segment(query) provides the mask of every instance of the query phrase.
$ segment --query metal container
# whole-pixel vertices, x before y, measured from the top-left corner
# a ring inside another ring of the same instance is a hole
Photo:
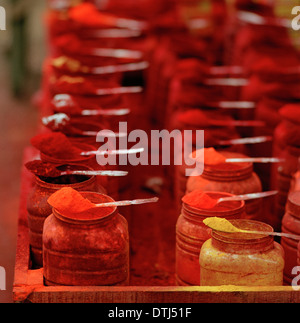
[[[219,286],[224,285],[247,286],[281,286],[283,282],[284,254],[282,247],[274,241],[272,236],[260,234],[234,233],[228,233],[212,230],[212,238],[206,241],[202,247],[200,255],[200,286]],[[256,221],[240,219],[238,220],[231,220],[232,224],[239,228],[244,230],[263,231],[272,232],[273,230],[269,225]]]
[[[181,214],[178,219],[176,229],[176,280],[178,285],[192,286],[196,286],[200,284],[200,276],[199,255],[203,243],[211,237],[210,233],[211,231],[208,227],[204,225],[203,220],[208,217],[221,217],[229,220],[244,217],[245,201],[240,201],[238,202],[227,202],[215,207],[211,209],[198,209],[183,203]],[[208,195],[216,199],[223,197],[228,197],[233,194],[213,192],[207,192]]]
[[[87,216],[79,217],[75,214],[67,215],[62,214],[54,209],[52,215],[48,217],[44,224],[43,243],[44,271],[44,277],[46,285],[90,286],[102,286],[125,285],[129,285],[129,238],[127,222],[124,217],[119,214],[117,208],[99,208],[94,212],[94,216]],[[114,200],[106,195],[86,192],[81,194],[93,203],[111,202]]]

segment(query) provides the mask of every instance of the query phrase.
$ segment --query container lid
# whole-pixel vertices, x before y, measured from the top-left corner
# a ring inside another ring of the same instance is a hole
[[[274,240],[273,236],[263,234],[235,233],[229,233],[213,230],[212,233],[213,244],[222,250],[223,250],[235,253],[242,253],[240,254],[255,252],[263,252],[272,249],[274,245]],[[237,219],[229,221],[235,226],[240,229],[245,230],[254,231],[273,232],[273,228],[265,223],[251,220],[241,219]]]
[[[253,163],[248,162],[244,163],[224,163],[216,165],[206,165],[203,172],[203,177],[210,180],[219,181],[230,181],[243,180],[248,178],[252,175],[253,169]],[[224,151],[221,153],[227,158],[248,158],[244,155],[239,153]]]

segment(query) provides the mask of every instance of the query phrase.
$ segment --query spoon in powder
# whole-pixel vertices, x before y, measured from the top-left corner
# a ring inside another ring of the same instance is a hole
[[[157,197],[148,199],[139,199],[133,200],[112,202],[97,204],[92,203],[91,201],[85,198],[77,191],[70,187],[64,187],[53,194],[49,197],[48,202],[50,205],[60,212],[65,213],[79,213],[88,212],[93,209],[98,208],[116,207],[121,206],[138,205],[150,203],[156,203],[160,200]]]
[[[234,226],[231,222],[224,218],[214,217],[210,217],[212,218],[206,218],[203,222],[205,225],[214,230],[217,231],[228,233],[239,233],[267,235],[282,237],[284,237],[299,241],[300,240],[300,236],[291,234],[274,232],[259,231],[243,230],[238,228]]]
[[[82,109],[72,96],[68,94],[58,94],[54,96],[52,101],[52,105],[55,112],[68,114],[69,115],[95,116],[122,116],[130,114],[131,110],[126,108],[114,109]]]
[[[284,159],[282,159],[274,157],[260,157],[250,158],[246,157],[238,158],[226,158],[224,155],[217,151],[212,147],[208,148],[205,148],[197,150],[190,154],[189,158],[195,160],[199,163],[203,162],[206,166],[213,166],[225,163],[277,163],[284,162]]]
[[[43,116],[42,121],[43,125],[53,131],[59,131],[64,133],[65,131],[69,134],[75,135],[90,136],[94,137],[95,136],[111,137],[115,138],[118,137],[122,138],[123,137],[127,137],[127,133],[117,133],[110,130],[88,131],[84,131],[76,128],[71,125],[71,118],[67,115],[64,113],[58,113],[50,116],[44,117]]]
[[[244,144],[257,144],[266,142],[271,141],[273,141],[273,137],[271,136],[260,136],[256,137],[251,137],[234,139],[226,140],[222,140],[218,142],[218,145],[223,146],[239,145]]]
[[[258,199],[272,196],[278,194],[278,191],[272,191],[253,193],[241,195],[236,195],[228,197],[224,197],[217,199],[216,199],[212,197],[206,193],[200,190],[195,190],[183,197],[182,201],[187,204],[193,207],[197,207],[203,209],[208,209],[206,210],[212,209],[220,203],[236,201],[245,201],[254,199]],[[194,201],[197,201],[195,205],[193,205]]]
[[[34,161],[28,162],[24,165],[29,171],[35,175],[44,177],[55,178],[62,176],[68,175],[89,176],[107,176],[111,177],[126,176],[128,175],[128,172],[124,171],[112,171],[104,170],[106,171],[99,170],[101,171],[91,170],[71,170],[61,171],[56,167],[52,164],[44,162],[40,160],[36,160]]]

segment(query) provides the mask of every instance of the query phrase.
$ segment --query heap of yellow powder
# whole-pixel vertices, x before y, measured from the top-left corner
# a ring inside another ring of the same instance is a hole
[[[212,229],[216,231],[219,231],[228,233],[241,232],[241,230],[237,228],[230,222],[224,218],[214,217],[210,217],[212,218],[205,218],[207,219],[203,220],[203,223]]]

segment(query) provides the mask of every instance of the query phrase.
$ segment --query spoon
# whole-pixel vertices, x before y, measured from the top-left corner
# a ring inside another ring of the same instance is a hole
[[[142,199],[132,200],[122,201],[107,203],[95,204],[94,208],[95,207],[102,207],[100,208],[107,207],[115,207],[122,206],[137,205],[149,203],[155,203],[159,201],[159,198],[155,197],[155,198],[146,199]]]
[[[144,152],[145,149],[143,148],[138,148],[134,149],[127,149],[103,151],[97,151],[81,152],[80,156],[89,156],[96,155],[100,156],[111,155],[118,155],[131,154],[135,154]]]
[[[143,33],[139,30],[125,29],[105,28],[107,29],[100,29],[90,30],[86,32],[86,33],[88,37],[97,38],[131,38],[140,37]]]
[[[189,158],[195,160],[199,163],[203,162],[205,165],[212,166],[221,164],[226,163],[276,163],[283,162],[286,160],[274,157],[261,157],[251,158],[247,157],[237,158],[227,158],[222,154],[221,153],[216,151],[215,148],[211,147],[212,148],[205,148],[199,149],[193,152],[189,155]]]
[[[253,163],[278,163],[286,161],[283,159],[272,157],[271,158],[267,157],[258,157],[256,158],[230,158],[225,160],[226,163],[244,163],[248,162]]]
[[[243,67],[239,66],[212,66],[209,71],[211,75],[215,75],[232,74],[238,74],[242,75],[245,71]]]
[[[235,195],[227,197],[218,198],[218,199],[212,197],[206,193],[202,191],[194,191],[190,193],[190,195],[195,194],[197,195],[197,199],[203,201],[201,208],[207,210],[213,209],[215,207],[220,203],[236,201],[246,201],[255,199],[259,199],[271,196],[278,194],[278,191],[274,191],[262,192],[248,194],[242,195]],[[186,201],[186,199],[189,194],[187,196],[183,198],[183,202],[187,202]]]
[[[210,102],[206,104],[207,106],[215,108],[228,109],[254,109],[256,106],[254,102],[248,101],[221,101],[217,102]]]
[[[129,172],[121,171],[103,171],[75,170],[71,170],[61,171],[56,167],[52,164],[43,162],[39,160],[29,162],[25,164],[25,166],[29,171],[35,175],[45,177],[56,178],[62,176],[68,175],[89,176],[107,176],[112,177],[127,176]]]
[[[267,191],[269,192],[264,192],[254,193],[242,195],[235,195],[237,196],[218,198],[220,199],[216,200],[216,205],[220,203],[231,201],[245,201],[249,200],[262,198],[272,196],[278,194],[278,191]]]
[[[224,218],[213,217],[211,218],[206,218],[203,222],[206,226],[210,227],[212,230],[219,231],[227,233],[242,233],[260,235],[269,235],[273,236],[284,237],[299,241],[300,240],[300,236],[292,234],[275,232],[260,231],[244,230],[238,228],[234,226],[231,222]]]
[[[105,57],[118,58],[123,59],[121,58],[132,59],[140,59],[143,57],[143,53],[141,51],[137,51],[124,49],[102,48],[92,48],[94,49],[88,49],[83,51],[86,53],[95,56]]]
[[[131,87],[122,87],[114,88],[100,89],[96,89],[94,93],[96,95],[103,96],[107,95],[124,94],[129,94],[140,93],[143,91],[143,87],[137,86],[133,86]]]
[[[236,78],[211,78],[213,79],[208,79],[203,82],[207,85],[211,85],[216,86],[214,85],[227,86],[232,86],[234,87],[245,86],[249,84],[249,80],[248,79]]]
[[[86,109],[82,110],[79,105],[70,94],[58,94],[56,95],[55,95],[52,101],[52,104],[55,111],[58,112],[66,113],[70,115],[94,116],[122,116],[127,115],[130,113],[130,109],[98,109],[88,110]]]
[[[278,18],[274,17],[268,18],[261,16],[252,12],[244,11],[238,11],[237,16],[240,20],[251,24],[260,25],[269,25],[280,26],[290,28],[291,26],[290,21],[287,19]]]
[[[145,61],[144,62],[127,64],[115,65],[107,66],[95,67],[90,70],[91,73],[97,75],[109,74],[121,72],[125,72],[142,70],[146,69],[149,67],[149,63]]]
[[[127,137],[127,133],[116,133],[112,131],[108,130],[90,131],[84,131],[77,129],[71,125],[71,121],[70,117],[63,113],[58,113],[51,116],[43,117],[42,120],[43,125],[49,128],[50,130],[55,131],[67,132],[72,134],[72,135],[95,136],[111,137],[115,138],[118,137],[122,138],[123,137]]]
[[[259,136],[257,137],[242,138],[227,140],[220,141],[217,143],[221,146],[239,145],[244,144],[255,144],[267,142],[273,140],[273,137],[269,136]]]

